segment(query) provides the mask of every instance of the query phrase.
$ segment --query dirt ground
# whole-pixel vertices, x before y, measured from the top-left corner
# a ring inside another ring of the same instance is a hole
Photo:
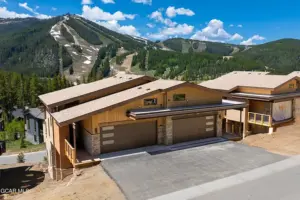
[[[103,170],[99,165],[97,166],[80,170],[79,176],[70,176],[61,181],[55,181],[51,180],[47,173],[44,174],[41,167],[37,165],[33,166],[23,164],[22,166],[14,166],[10,168],[11,173],[7,173],[0,178],[4,180],[16,180],[12,183],[7,185],[2,180],[1,188],[10,187],[28,188],[28,190],[22,194],[12,195],[14,194],[7,195],[3,195],[2,199],[0,194],[0,200],[5,199],[22,200],[74,200],[72,199],[81,200],[124,200],[125,198],[117,186]],[[20,175],[16,175],[16,168],[20,168],[24,170],[19,170]]]
[[[243,143],[252,146],[260,147],[265,149],[268,151],[279,154],[284,155],[291,156],[300,154],[300,125],[298,121],[298,124],[291,125],[283,127],[278,128],[274,133],[270,135],[268,134],[261,134],[251,135],[245,138],[242,142]]]

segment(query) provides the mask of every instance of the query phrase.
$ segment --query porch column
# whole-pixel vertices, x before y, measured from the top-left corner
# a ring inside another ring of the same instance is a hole
[[[244,108],[243,109],[244,119],[243,128],[243,132],[242,139],[243,139],[247,136],[249,127],[248,121],[249,121],[248,117],[248,113],[249,109],[248,107]]]
[[[76,123],[73,123],[73,138],[74,150],[75,148],[74,154],[73,163],[76,163],[77,157],[77,151],[76,153],[77,149],[76,141],[76,137],[77,133],[76,135],[77,128],[76,125],[77,127]]]
[[[240,110],[240,118],[239,131],[239,135],[243,137],[242,128],[242,116],[243,110]]]

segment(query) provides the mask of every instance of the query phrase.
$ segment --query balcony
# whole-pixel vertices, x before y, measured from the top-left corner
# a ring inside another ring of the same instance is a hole
[[[65,139],[65,154],[73,165],[76,163],[76,152],[75,148],[71,147],[73,146],[68,142],[69,141]]]
[[[248,121],[249,123],[254,124],[270,127],[272,124],[272,119],[271,115],[261,114],[260,113],[248,112]]]

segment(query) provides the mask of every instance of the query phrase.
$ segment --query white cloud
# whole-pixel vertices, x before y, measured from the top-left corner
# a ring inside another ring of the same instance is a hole
[[[200,31],[198,31],[190,38],[193,39],[208,41],[213,41],[224,42],[224,40],[227,40],[231,38],[232,36],[224,30],[224,25],[222,21],[216,19],[212,19],[207,25],[208,26],[204,28]]]
[[[239,35],[241,34],[236,33],[235,34],[231,36],[230,40],[233,40],[231,41],[236,40],[242,40],[243,38],[243,36]]]
[[[234,25],[232,24],[230,24],[229,27],[234,27]]]
[[[28,6],[27,2],[23,2],[25,3],[21,3],[17,4],[20,6],[18,7],[21,7],[27,10],[35,15],[34,17],[41,19],[47,19],[51,18],[51,16],[43,14],[36,12],[36,9],[40,8],[38,7],[40,6],[36,6],[35,9],[32,8]]]
[[[84,5],[88,5],[93,4],[92,0],[82,0],[81,4]]]
[[[103,0],[101,1],[105,4],[115,4],[115,1],[113,0]]]
[[[32,17],[31,15],[20,13],[15,13],[17,12],[7,10],[7,8],[5,7],[0,7],[0,18],[23,18]]]
[[[141,35],[138,31],[134,26],[130,25],[121,26],[118,22],[119,21],[113,20],[109,20],[111,21],[99,21],[97,22],[98,24],[103,26],[111,30],[125,34],[136,36],[141,36]]]
[[[132,0],[132,2],[145,4],[148,5],[152,5],[152,0]]]
[[[171,36],[175,36],[177,37],[179,35],[188,35],[192,33],[194,29],[194,26],[189,25],[185,24],[179,24],[173,27],[166,27],[163,29],[158,33],[151,34],[149,33],[146,35],[150,38],[155,39],[165,39]]]
[[[162,10],[158,10],[153,12],[149,15],[149,18],[155,20],[157,22],[163,23],[164,24],[170,27],[173,27],[177,25],[177,23],[172,21],[173,20],[166,18],[168,19],[164,19],[163,15],[161,11]]]
[[[240,44],[243,45],[254,45],[257,44],[253,42],[256,40],[256,41],[260,41],[265,40],[265,38],[259,35],[255,35],[251,37],[247,40],[241,42]]]
[[[167,16],[171,18],[175,17],[177,15],[181,15],[192,16],[196,14],[192,11],[193,10],[182,8],[178,8],[176,9],[175,7],[171,6],[169,6],[166,11]]]
[[[51,9],[52,11],[56,11],[58,9],[56,7],[52,7]]]
[[[156,27],[155,26],[155,24],[148,23],[147,25],[146,23],[147,27],[152,28]]]
[[[91,7],[87,5],[84,5],[82,9],[82,15],[83,17],[93,21],[108,21],[115,20],[117,21],[122,20],[131,19],[131,20],[135,18],[135,15],[131,14],[125,14],[120,11],[118,11],[112,14],[108,12],[103,11],[102,9],[96,6],[95,7]]]
[[[242,28],[244,26],[240,24],[238,25],[237,26],[237,27]]]

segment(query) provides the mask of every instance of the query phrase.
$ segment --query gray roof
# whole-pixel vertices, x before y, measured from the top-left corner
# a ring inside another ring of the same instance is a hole
[[[38,119],[44,120],[45,118],[44,112],[40,109],[38,108],[30,108],[27,110],[27,114],[29,114]]]
[[[23,120],[24,116],[23,109],[16,109],[11,112],[11,113],[14,118],[22,118]]]
[[[150,77],[141,75],[119,74],[117,74],[117,75],[113,77],[107,78],[101,80],[86,84],[82,84],[68,88],[53,92],[38,96],[44,104],[48,106],[55,105],[55,104],[79,97],[95,92],[114,86],[130,81],[142,78],[149,78],[150,80]]]
[[[269,75],[268,72],[254,72],[238,71],[234,71],[216,79],[204,82],[200,84],[200,85],[213,89],[215,89],[227,91],[231,91],[235,89],[235,88],[239,86],[246,87],[265,88],[272,89],[276,88],[294,78],[296,78],[296,76],[284,75]]]
[[[85,103],[63,110],[59,112],[53,113],[52,115],[56,121],[60,124],[69,122],[73,120],[77,121],[89,115],[97,113],[115,105],[143,96],[148,94],[157,92],[161,90],[165,90],[182,84],[187,83],[182,81],[168,80],[158,80],[139,86],[123,91],[107,96]]]

